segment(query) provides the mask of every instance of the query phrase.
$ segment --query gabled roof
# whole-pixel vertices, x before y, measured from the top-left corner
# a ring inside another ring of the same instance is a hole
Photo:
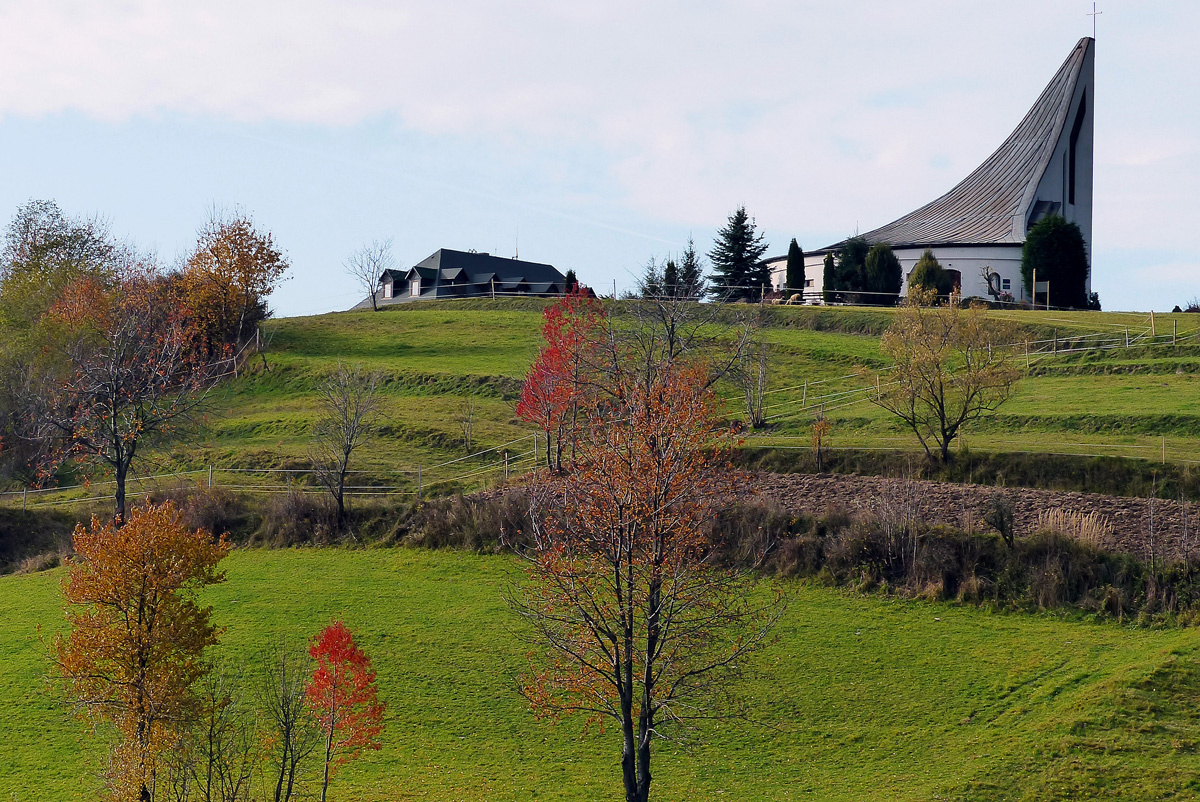
[[[1067,125],[1068,116],[1081,78],[1090,84],[1091,74],[1083,75],[1088,53],[1094,45],[1094,39],[1085,36],[1077,45],[1020,124],[990,157],[966,178],[943,196],[907,215],[863,235],[869,242],[886,242],[896,246],[918,246],[938,244],[981,244],[1022,243],[1025,237],[1025,224],[1038,187]]]
[[[466,278],[471,284],[486,284],[494,279],[498,285],[507,284],[542,282],[564,282],[564,276],[551,265],[493,256],[489,254],[458,251],[449,249],[440,249],[419,263],[414,268],[432,270],[431,275],[439,272],[443,278],[456,277],[460,279]]]

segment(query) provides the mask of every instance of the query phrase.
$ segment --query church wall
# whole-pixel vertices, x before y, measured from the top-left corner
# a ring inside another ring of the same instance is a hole
[[[941,246],[932,249],[941,266],[948,270],[957,270],[961,274],[962,297],[976,296],[988,299],[987,284],[981,273],[985,265],[1001,277],[1001,286],[1006,278],[1009,283],[1009,290],[1017,301],[1022,297],[1023,288],[1020,269],[1022,246],[1016,244],[975,247]],[[905,280],[903,291],[907,292],[909,275],[924,252],[925,248],[901,248],[894,251],[901,263]]]

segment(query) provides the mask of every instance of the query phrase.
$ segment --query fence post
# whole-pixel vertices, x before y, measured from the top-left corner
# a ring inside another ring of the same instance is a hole
[[[503,454],[504,458],[504,477],[506,481],[509,477],[509,453],[506,449]]]
[[[1166,464],[1166,449],[1165,436],[1162,436],[1161,440],[1162,442],[1162,464]]]
[[[1058,350],[1058,342],[1057,331],[1055,328],[1053,339],[1053,352],[1056,354]]]
[[[416,497],[418,501],[420,500],[422,491],[422,469],[419,464],[417,467],[417,490]]]
[[[22,512],[25,512],[27,507],[27,488],[23,487],[22,492]]]
[[[1127,325],[1124,330],[1125,336],[1125,347],[1128,348],[1129,346],[1129,330]]]
[[[1029,341],[1030,340],[1026,339],[1025,344],[1025,351],[1027,374],[1030,368],[1030,362]]]
[[[1154,312],[1152,309],[1150,312],[1150,322],[1151,332],[1152,338],[1156,337],[1156,328],[1155,321]]]
[[[807,380],[805,380],[804,383],[802,397],[802,408],[806,406],[807,386]]]
[[[208,466],[208,488],[212,489],[213,485],[213,465]]]
[[[1173,324],[1172,345],[1177,345],[1177,320],[1173,318]]]

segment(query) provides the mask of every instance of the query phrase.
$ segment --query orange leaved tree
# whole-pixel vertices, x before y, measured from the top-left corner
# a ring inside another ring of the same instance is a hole
[[[518,418],[538,426],[545,434],[545,455],[547,467],[562,470],[564,439],[574,447],[582,397],[587,393],[590,373],[590,358],[599,340],[607,330],[606,315],[602,305],[587,288],[578,285],[544,310],[542,333],[544,344],[526,378],[516,409]]]
[[[698,359],[655,360],[647,354],[662,353],[661,345],[609,332],[591,345],[589,391],[580,396],[580,424],[576,429],[576,455],[568,470],[537,475],[532,487],[535,525],[526,550],[529,580],[511,597],[514,607],[529,623],[543,648],[534,654],[524,693],[539,715],[581,713],[594,720],[615,722],[621,743],[622,782],[628,802],[644,802],[650,797],[652,740],[683,720],[726,715],[736,710],[735,681],[747,657],[762,646],[779,609],[778,596],[750,594],[750,573],[718,563],[719,544],[705,534],[704,524],[740,480],[730,469],[725,454],[731,435],[721,420],[712,387],[712,366]]]
[[[369,659],[354,642],[352,634],[342,621],[336,619],[314,639],[308,651],[317,664],[306,690],[306,699],[317,720],[324,739],[324,765],[321,800],[325,802],[332,769],[359,756],[363,749],[380,749],[381,745],[378,739],[384,728],[383,717],[385,705],[378,700],[374,672],[371,668]]]
[[[216,566],[229,550],[228,542],[202,530],[187,530],[172,504],[135,509],[123,527],[92,521],[91,527],[77,526],[72,542],[76,556],[62,585],[69,631],[54,640],[52,648],[56,669],[80,715],[93,723],[111,721],[120,737],[113,746],[107,777],[113,800],[152,800],[156,758],[176,741],[197,710],[198,700],[193,685],[205,672],[203,651],[217,642],[218,629],[210,622],[211,608],[199,606],[196,596],[199,589],[225,579]]]

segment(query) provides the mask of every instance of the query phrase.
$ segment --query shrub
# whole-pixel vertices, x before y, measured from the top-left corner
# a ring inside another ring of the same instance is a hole
[[[1036,223],[1028,232],[1022,253],[1021,271],[1025,287],[1033,288],[1032,276],[1036,269],[1039,281],[1051,281],[1051,302],[1058,307],[1089,308],[1086,287],[1089,271],[1088,258],[1082,233],[1078,225],[1058,215],[1049,215]]]
[[[294,485],[284,493],[270,494],[263,506],[262,524],[252,537],[251,542],[274,547],[287,547],[305,544],[327,544],[333,542],[338,531],[336,508],[326,494],[310,492]]]

